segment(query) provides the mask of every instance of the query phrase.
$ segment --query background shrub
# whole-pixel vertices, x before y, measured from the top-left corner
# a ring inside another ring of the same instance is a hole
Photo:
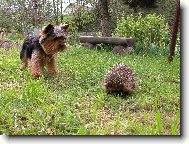
[[[146,53],[151,52],[153,51],[156,55],[157,51],[163,51],[158,49],[165,49],[166,52],[167,46],[168,46],[170,37],[169,32],[169,28],[168,23],[165,22],[165,18],[161,15],[153,14],[149,14],[145,16],[144,16],[140,13],[136,16],[132,14],[130,15],[125,18],[123,17],[118,20],[117,21],[117,25],[116,27],[114,36],[125,37],[129,38],[130,37],[136,38],[136,42],[135,47],[134,47],[137,53],[141,53],[139,52]],[[154,50],[149,50],[152,49]]]

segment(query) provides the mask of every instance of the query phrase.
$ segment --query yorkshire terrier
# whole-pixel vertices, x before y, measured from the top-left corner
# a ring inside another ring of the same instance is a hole
[[[66,46],[67,30],[69,26],[68,24],[62,24],[54,26],[54,25],[49,24],[49,25],[43,28],[40,32],[39,36],[28,36],[24,41],[20,55],[21,62],[20,67],[21,70],[27,67],[28,64],[31,69],[32,75],[35,77],[40,77],[43,73],[44,66],[46,66],[48,74],[51,75],[55,75],[57,72],[55,61],[57,53],[57,52],[65,50],[67,48]]]

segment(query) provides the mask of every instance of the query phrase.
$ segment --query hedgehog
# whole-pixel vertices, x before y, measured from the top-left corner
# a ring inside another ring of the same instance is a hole
[[[134,73],[131,68],[124,64],[116,64],[109,70],[108,71],[104,77],[103,85],[107,93],[116,92],[126,93],[129,94],[135,92],[136,84],[136,78]]]

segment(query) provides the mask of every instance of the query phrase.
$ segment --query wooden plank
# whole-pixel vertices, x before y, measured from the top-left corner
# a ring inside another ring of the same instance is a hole
[[[102,43],[107,44],[111,44],[124,46],[128,46],[132,47],[134,45],[135,41],[135,39],[133,38],[115,37],[101,37],[85,36],[80,36],[79,40],[80,40],[81,43],[90,43],[95,45],[96,44],[100,44]]]

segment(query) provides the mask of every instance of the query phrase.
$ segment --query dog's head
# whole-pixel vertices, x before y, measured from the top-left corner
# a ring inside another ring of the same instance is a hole
[[[45,27],[40,31],[40,35],[39,42],[41,45],[46,54],[51,55],[58,52],[59,51],[64,51],[62,50],[66,49],[66,45],[65,42],[66,44],[67,33],[68,35],[67,30],[69,26],[68,24],[62,24],[54,26],[54,25],[49,24],[49,25]]]

